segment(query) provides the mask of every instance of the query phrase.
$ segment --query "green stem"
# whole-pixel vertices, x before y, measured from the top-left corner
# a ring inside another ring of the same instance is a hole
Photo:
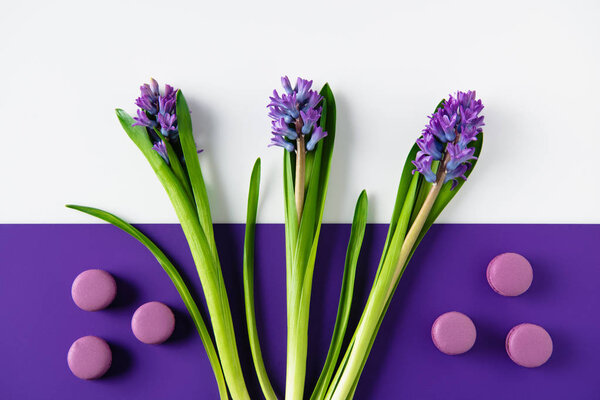
[[[190,206],[177,210],[178,216],[192,253],[203,288],[214,332],[216,344],[230,392],[234,399],[250,399],[246,387],[239,359],[231,314],[225,290],[225,286],[219,266],[215,263],[211,251],[198,222],[195,210]]]
[[[403,241],[399,256],[393,269],[383,270],[370,296],[355,334],[354,341],[346,364],[330,399],[335,400],[344,400],[352,396],[355,382],[362,371],[362,367],[371,347],[373,337],[377,330],[380,319],[385,311],[388,300],[393,294],[397,282],[403,270],[430,212],[441,189],[445,176],[445,172],[441,171],[436,182],[431,188],[415,220]]]
[[[161,171],[156,171],[174,207],[191,251],[203,289],[214,333],[216,345],[223,370],[231,395],[234,400],[240,399],[245,400],[250,399],[245,383],[239,359],[232,319],[223,278],[218,259],[214,256],[207,238],[199,222],[197,211],[186,192],[178,185],[164,178],[169,177]]]
[[[305,180],[305,157],[306,153],[305,148],[305,143],[304,136],[300,133],[297,140],[296,163],[295,188],[295,194],[296,206],[298,217],[298,223],[300,223],[301,218],[304,204]]]
[[[286,400],[302,400],[304,393],[307,351],[307,336],[308,312],[302,312],[302,296],[304,277],[301,266],[305,263],[294,257],[291,268],[291,280],[287,286],[292,289],[288,294],[288,327],[287,338],[286,383],[285,396]],[[298,128],[299,133],[297,141],[295,173],[295,201],[298,225],[301,226],[305,198],[305,182],[306,154],[304,137]]]
[[[214,242],[210,220],[208,200],[203,191],[201,200],[196,205],[184,187],[184,183],[179,180],[174,172],[154,150],[145,128],[138,126],[133,126],[133,119],[122,110],[118,109],[116,111],[122,126],[128,135],[143,153],[159,179],[169,198],[177,215],[186,238],[200,278],[212,324],[217,349],[224,375],[231,395],[234,400],[246,400],[250,399],[245,383],[239,359],[232,319],[224,282],[216,252],[211,249]],[[191,124],[184,116],[189,117],[189,111],[177,114],[183,116],[180,122],[180,137],[184,131],[191,138]],[[190,184],[203,183],[197,175],[190,175]],[[191,161],[198,163],[197,157],[185,157]],[[180,99],[184,104],[183,97],[178,94],[178,109]]]
[[[300,315],[296,315],[294,323],[289,327],[287,353],[286,393],[285,400],[303,400],[305,377],[307,344],[305,334],[303,335],[298,328],[301,326]]]

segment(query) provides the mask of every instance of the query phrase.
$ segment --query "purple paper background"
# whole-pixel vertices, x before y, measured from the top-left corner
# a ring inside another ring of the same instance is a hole
[[[403,278],[379,334],[357,392],[356,399],[597,399],[600,395],[598,364],[600,357],[600,225],[435,225],[421,244]],[[148,251],[126,234],[108,225],[0,225],[0,399],[218,399],[217,391],[212,372],[199,339],[172,284]],[[257,315],[265,360],[277,392],[282,394],[285,374],[285,276],[284,231],[282,225],[259,225],[257,232]],[[309,343],[308,385],[313,386],[328,347],[336,311],[349,225],[324,225],[315,273]],[[543,325],[553,337],[555,351],[549,362],[539,369],[520,368],[511,362],[504,351],[504,337],[511,327],[524,321]],[[243,225],[216,225],[215,232],[233,308],[241,354],[249,354],[242,313],[241,265]],[[534,283],[528,292],[518,298],[504,298],[494,293],[485,282],[485,267],[494,256],[505,251],[519,252],[529,258],[534,268]],[[66,364],[66,351],[76,338],[90,333],[107,339],[114,352],[113,366],[105,378],[95,381],[81,381],[72,376]],[[472,316],[478,331],[477,343],[468,354],[451,357],[437,352],[430,339],[430,325],[439,314],[454,309]],[[117,302],[104,311],[94,312],[79,311],[70,298],[70,284],[79,271],[94,267],[104,268],[116,277],[118,286]],[[130,317],[137,306],[151,300],[163,301],[174,309],[177,319],[176,333],[167,343],[157,346],[143,345],[130,332]],[[141,229],[158,242],[199,292],[199,284],[183,235],[178,225],[140,225]],[[368,292],[386,234],[385,225],[369,225],[359,264],[353,324]],[[242,360],[253,399],[262,398],[248,355]]]

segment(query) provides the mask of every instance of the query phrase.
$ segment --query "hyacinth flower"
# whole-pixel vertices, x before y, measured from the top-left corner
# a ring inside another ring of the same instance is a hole
[[[335,134],[335,100],[327,83],[320,92],[312,89],[313,81],[297,78],[294,87],[287,76],[281,78],[283,89],[281,96],[275,89],[267,106],[269,117],[273,120],[271,127],[272,134],[270,146],[278,146],[285,149],[283,166],[285,207],[287,306],[287,350],[285,399],[303,399],[304,393],[305,375],[306,371],[308,322],[312,281],[316,252],[329,176],[330,166]]]
[[[136,101],[137,115],[133,118],[120,108],[115,111],[123,129],[144,155],[170,198],[188,243],[202,286],[210,318],[211,333],[179,272],[158,246],[136,228],[112,214],[95,208],[72,205],[68,206],[104,220],[127,232],[147,247],[156,258],[174,284],[190,314],[203,343],[216,378],[221,399],[250,399],[242,372],[235,337],[233,322],[214,237],[210,208],[198,156],[198,151],[193,137],[190,112],[182,92],[168,85],[161,92],[157,82],[153,80],[141,87],[141,95]],[[260,171],[260,160],[256,160],[255,171]]]
[[[268,115],[273,120],[271,126],[272,134],[270,146],[283,147],[283,162],[286,251],[287,354],[285,399],[304,399],[307,352],[308,323],[313,272],[328,182],[335,135],[336,110],[334,97],[328,84],[324,85],[320,92],[312,89],[313,82],[299,78],[293,87],[288,77],[283,77],[281,81],[283,86],[281,96],[275,89],[268,105]],[[254,314],[252,270],[245,269],[245,284],[246,312],[251,350],[255,367],[264,396],[269,400],[277,398],[268,379],[257,338],[256,321]]]
[[[334,96],[328,84],[324,85],[319,93],[312,89],[312,81],[298,78],[293,88],[287,76],[281,79],[284,91],[281,95],[275,90],[268,105],[269,115],[272,119],[272,135],[270,145],[284,148],[283,170],[286,250],[287,352],[285,398],[299,400],[304,398],[308,340],[308,326],[313,274],[328,182],[335,136],[336,109]],[[355,211],[346,258],[338,312],[328,353],[320,376],[311,398],[322,388],[326,389],[340,352],[348,323],[358,256],[366,227],[367,197],[364,190],[359,197]],[[269,400],[278,399],[269,380],[260,349],[254,309],[252,246],[252,235],[244,252],[244,284],[248,333],[254,366],[265,398]],[[246,232],[252,231],[255,218],[258,184],[251,178]]]
[[[295,86],[292,88],[289,78],[285,76],[281,80],[284,91],[280,96],[275,89],[268,105],[269,115],[272,119],[272,136],[270,146],[279,146],[291,153],[295,153],[295,192],[296,209],[299,222],[303,211],[306,180],[305,174],[306,166],[306,153],[315,150],[316,144],[328,134],[322,127],[317,125],[323,111],[322,103],[323,97],[316,91],[311,89],[313,82],[298,78]]]
[[[484,117],[480,114],[483,109],[482,101],[477,99],[475,91],[459,92],[440,103],[408,156],[403,170],[387,237],[377,273],[360,321],[333,378],[329,383],[327,391],[315,399],[334,399],[339,400],[352,398],[381,323],[400,279],[415,250],[428,230],[444,208],[456,194],[472,171],[482,148]]]
[[[335,125],[335,103],[333,95],[327,83],[319,93],[312,89],[312,81],[298,78],[293,88],[288,77],[282,77],[281,82],[284,90],[280,96],[276,89],[269,99],[268,114],[272,121],[272,136],[270,145],[284,147],[284,184],[286,237],[287,329],[286,378],[285,399],[303,399],[306,369],[308,324],[313,271],[329,175],[329,170],[333,148]]]

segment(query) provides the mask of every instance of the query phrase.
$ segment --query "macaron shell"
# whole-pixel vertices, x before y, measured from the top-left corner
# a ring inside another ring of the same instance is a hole
[[[168,339],[174,331],[175,323],[175,318],[173,313],[169,307],[162,303],[154,301],[143,304],[137,309],[132,317],[131,326],[133,332],[137,339],[146,344],[158,344],[162,343]]]
[[[68,352],[67,359],[69,368],[76,377],[86,380],[95,379],[99,378],[105,374],[111,366],[112,360],[112,353],[109,345],[101,338],[94,336],[85,336],[76,340],[71,346]]]
[[[475,326],[471,319],[463,313],[452,311],[441,315],[435,320],[432,326],[431,334],[434,345],[442,352],[449,355],[455,355],[464,353],[470,350],[473,346],[477,336]]]
[[[542,327],[531,323],[525,323],[516,326],[509,331],[506,340],[506,351],[512,361],[521,366],[529,368],[539,367],[548,361],[553,351],[553,343],[551,338],[547,331]]]
[[[514,253],[506,253],[496,256],[489,264],[486,273],[487,279],[489,284],[494,291],[504,296],[517,296],[522,294],[528,290],[531,285],[533,278],[533,270],[528,260],[520,254]]]
[[[86,311],[97,311],[105,308],[109,306],[115,298],[117,290],[117,286],[115,280],[111,274],[101,269],[89,269],[79,274],[75,279],[72,285],[71,291],[72,299],[79,308]]]

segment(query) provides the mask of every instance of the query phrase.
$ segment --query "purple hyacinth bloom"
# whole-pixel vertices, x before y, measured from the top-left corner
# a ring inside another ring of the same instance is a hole
[[[176,102],[177,90],[166,83],[163,94],[160,93],[159,86],[156,80],[151,79],[151,83],[142,85],[140,88],[141,96],[134,101],[142,110],[138,110],[134,125],[144,126],[149,128],[151,137],[156,138],[154,130],[159,129],[162,135],[170,140],[177,137],[178,132],[177,128],[176,107]]]
[[[422,151],[419,151],[416,156],[415,160],[413,162],[416,168],[415,172],[416,171],[421,173],[427,181],[433,183],[436,179],[436,174],[432,172],[432,167],[433,157],[430,155]]]
[[[473,155],[475,150],[474,148],[464,147],[457,143],[448,143],[446,149],[449,159],[446,164],[446,169],[450,171],[454,170],[461,164],[473,159],[477,159]]]
[[[311,89],[313,81],[303,80],[305,79],[298,78],[295,90],[297,94],[297,100],[301,103],[308,99],[311,93]]]
[[[464,180],[466,180],[467,179],[465,175],[466,171],[470,168],[471,164],[470,163],[466,163],[460,165],[456,168],[448,172],[445,178],[444,183],[451,181],[452,181],[451,191],[452,190],[458,185],[458,179],[460,178]]]
[[[444,183],[452,180],[452,190],[456,187],[459,179],[466,179],[465,174],[471,166],[470,160],[477,159],[474,155],[475,149],[467,146],[477,139],[477,135],[482,132],[484,117],[480,114],[484,107],[481,100],[476,99],[476,91],[462,92],[458,91],[454,96],[450,95],[441,107],[429,117],[429,122],[417,142],[420,149],[413,164],[417,167],[413,172],[420,172],[428,182],[436,182],[437,174],[432,171],[432,160],[441,160],[440,167],[445,169],[445,175]]]
[[[142,110],[138,110],[135,125],[140,125],[153,129],[159,127],[164,136],[172,136],[177,133],[176,100],[177,90],[167,84],[163,94],[160,93],[159,86],[155,79],[151,79],[151,84],[145,84],[140,87],[141,96],[134,101]]]
[[[269,147],[274,146],[278,146],[283,148],[289,152],[293,152],[295,149],[293,142],[287,141],[284,137],[275,135],[271,139],[271,143],[270,141]]]
[[[309,134],[313,126],[318,120],[320,117],[322,112],[322,108],[317,109],[311,108],[307,112],[301,111],[300,113],[303,123],[302,129],[301,130],[303,134]]]
[[[139,109],[137,111],[137,117],[132,118],[136,121],[132,126],[142,126],[147,127],[153,129],[158,126],[158,124],[155,120],[151,120],[147,115],[145,110]]]
[[[175,94],[170,96],[160,96],[159,99],[159,111],[158,113],[163,115],[166,114],[175,114],[176,100]]]
[[[279,120],[272,121],[272,134],[280,136],[284,136],[288,139],[293,141],[297,139],[298,136],[295,130],[286,123],[284,118],[280,118]]]
[[[294,119],[299,116],[299,110],[297,106],[298,103],[297,98],[297,94],[294,92],[290,94],[282,94],[280,97],[276,90],[273,91],[273,96],[269,98],[271,101],[268,105],[268,107],[274,107],[283,112],[290,117]]]
[[[288,95],[292,94],[294,91],[291,85],[289,78],[286,76],[285,76],[281,78],[282,85],[284,89]]]
[[[269,110],[269,117],[273,119],[272,124],[272,137],[270,146],[280,146],[291,152],[296,149],[296,141],[301,135],[305,142],[306,151],[312,151],[320,140],[328,134],[316,125],[322,114],[322,107],[317,107],[323,99],[318,92],[312,89],[312,81],[297,78],[296,84],[293,88],[288,77],[284,76],[281,80],[285,93],[279,94],[277,90],[273,90],[273,95],[269,98],[270,102],[267,106]]]
[[[169,163],[167,150],[166,147],[165,143],[161,140],[156,142],[152,148],[154,150],[165,160],[165,162]]]
[[[327,136],[327,132],[326,132],[320,127],[316,127],[313,131],[308,142],[306,144],[306,148],[308,151],[312,151],[320,140],[325,137]]]
[[[161,92],[157,80],[151,79],[149,84],[145,84],[140,87],[141,96],[135,100],[135,104],[140,108],[137,112],[133,126],[144,126],[154,146],[153,148],[167,161],[165,143],[162,142],[163,138],[170,143],[175,153],[183,162],[181,145],[178,136],[178,123],[176,111],[176,105],[178,89],[173,88],[171,85],[166,84],[162,93]]]
[[[157,81],[151,78],[151,84],[145,84],[140,87],[141,96],[137,98],[135,102],[137,106],[151,114],[155,115],[158,111],[157,103],[159,95],[159,87]]]
[[[160,127],[161,134],[165,137],[173,137],[177,132],[176,122],[177,122],[175,114],[170,114],[164,113],[166,114],[158,114],[157,119],[158,123]]]
[[[437,141],[433,134],[428,130],[424,130],[421,138],[417,139],[417,144],[423,152],[432,156],[434,160],[441,160],[442,158],[443,145],[441,142]]]

